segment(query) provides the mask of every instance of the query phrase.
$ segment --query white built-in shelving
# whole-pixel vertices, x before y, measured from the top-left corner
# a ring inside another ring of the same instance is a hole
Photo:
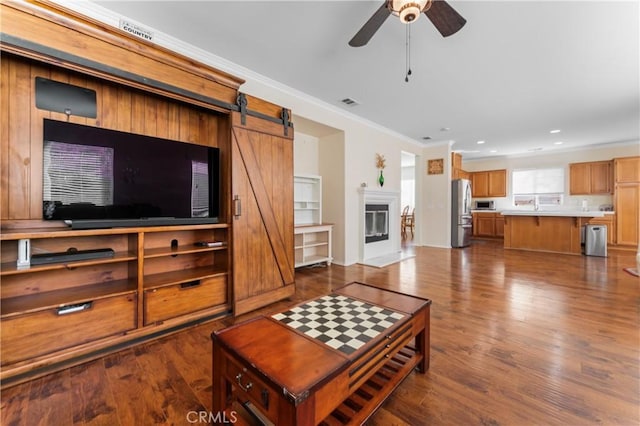
[[[330,264],[332,260],[332,224],[322,224],[322,177],[315,175],[300,175],[294,175],[294,200],[295,240],[295,268],[320,263]]]

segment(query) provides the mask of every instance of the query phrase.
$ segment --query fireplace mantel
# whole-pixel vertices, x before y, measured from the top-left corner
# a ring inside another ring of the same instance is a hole
[[[360,187],[358,191],[360,198],[360,230],[359,234],[360,258],[360,263],[367,264],[372,259],[401,252],[400,223],[400,191],[377,189],[372,189],[365,187]],[[389,207],[389,238],[388,240],[365,243],[365,208],[366,204],[387,204]]]

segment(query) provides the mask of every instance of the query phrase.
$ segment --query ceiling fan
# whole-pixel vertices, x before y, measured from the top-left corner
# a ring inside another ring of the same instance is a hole
[[[442,0],[385,0],[384,4],[377,10],[349,42],[349,46],[358,47],[366,45],[371,38],[391,14],[399,17],[400,21],[406,24],[410,24],[418,19],[421,13],[425,14],[440,33],[444,37],[450,36],[460,30],[465,25],[466,20],[459,14],[446,2]]]

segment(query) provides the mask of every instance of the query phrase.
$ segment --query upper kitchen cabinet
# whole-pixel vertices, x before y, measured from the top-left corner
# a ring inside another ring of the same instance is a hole
[[[614,159],[615,177],[616,183],[629,183],[640,182],[640,155],[635,157],[630,157],[618,158]]]
[[[470,173],[463,170],[462,167],[462,158],[461,154],[453,152],[451,155],[452,165],[452,179],[470,179]]]
[[[612,161],[599,161],[595,162],[573,163],[569,165],[570,173],[570,195],[608,194],[612,192],[613,187],[612,183],[613,171]]]
[[[496,170],[473,172],[471,173],[472,191],[472,196],[475,198],[492,197],[506,197],[506,177],[507,173],[506,169],[499,169],[501,170]]]

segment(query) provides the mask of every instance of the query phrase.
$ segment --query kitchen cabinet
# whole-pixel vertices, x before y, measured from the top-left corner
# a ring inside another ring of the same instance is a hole
[[[615,183],[630,183],[634,182],[636,183],[640,182],[640,156],[636,156],[634,157],[630,157],[618,158],[614,159],[615,179]]]
[[[600,161],[594,162],[573,163],[569,165],[570,177],[570,195],[576,195],[608,194],[612,192],[613,187],[612,183],[613,179],[613,168],[612,161]]]
[[[471,172],[472,191],[472,195],[474,198],[495,197],[506,197],[506,169]]]
[[[614,202],[616,214],[616,243],[619,245],[628,245],[636,247],[638,244],[639,235],[640,207],[640,183],[616,183]]]
[[[473,236],[478,237],[503,237],[504,233],[504,218],[500,213],[490,212],[473,212]]]
[[[467,172],[462,169],[462,158],[461,154],[455,152],[451,154],[452,160],[451,158],[452,170],[452,179],[466,179],[470,180],[471,177],[469,172]]]
[[[640,233],[640,156],[632,157],[617,158],[613,160],[615,180],[614,197],[614,203],[616,214],[616,244],[637,247]]]

